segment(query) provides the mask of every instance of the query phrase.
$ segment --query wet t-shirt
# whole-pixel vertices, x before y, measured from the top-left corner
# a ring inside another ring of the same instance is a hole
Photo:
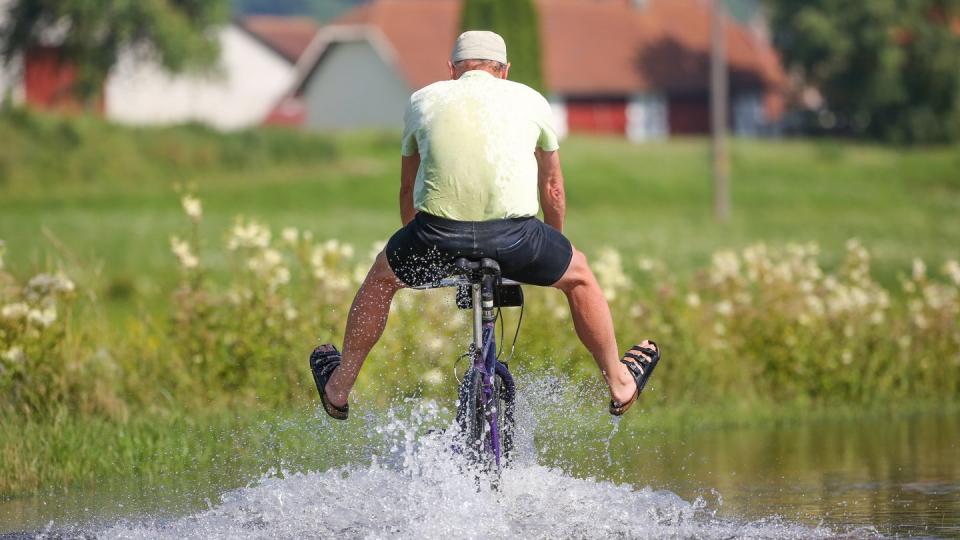
[[[483,221],[536,215],[539,209],[535,147],[551,152],[559,147],[549,104],[538,92],[522,84],[498,78],[484,71],[476,70],[464,73],[459,79],[434,83],[411,95],[404,119],[405,125],[402,140],[402,153],[405,157],[419,152],[421,159],[414,190],[415,209],[437,216],[462,221]]]

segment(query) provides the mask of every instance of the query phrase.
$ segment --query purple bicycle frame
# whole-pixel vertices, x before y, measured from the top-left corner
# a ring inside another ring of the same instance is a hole
[[[496,374],[497,360],[496,356],[495,319],[485,318],[481,309],[480,286],[475,284],[472,289],[474,312],[474,353],[473,366],[481,375],[481,380],[484,403],[484,414],[489,424],[490,430],[490,438],[484,442],[484,449],[490,452],[494,455],[496,466],[501,467],[502,448],[496,398],[494,394],[494,378]]]

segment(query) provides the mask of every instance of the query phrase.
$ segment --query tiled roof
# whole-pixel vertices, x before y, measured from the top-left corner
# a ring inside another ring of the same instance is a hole
[[[461,2],[457,0],[374,0],[349,12],[332,22],[331,26],[369,25],[378,28],[392,47],[398,59],[400,69],[411,88],[417,89],[433,82],[448,78],[446,62],[459,31],[459,18]]]
[[[240,26],[292,63],[297,61],[315,36],[320,26],[314,19],[307,17],[273,16],[266,15],[246,16],[239,21]]]
[[[545,82],[550,92],[563,94],[620,95],[650,90],[696,91],[706,89],[709,60],[710,17],[709,4],[704,0],[647,0],[640,7],[630,0],[536,0],[540,15]],[[459,29],[461,0],[372,0],[331,23],[331,27],[367,25],[379,30],[391,47],[401,72],[413,90],[447,77],[446,62]],[[728,20],[726,36],[731,81],[732,85],[782,86],[786,78],[777,55],[768,42],[741,24]]]

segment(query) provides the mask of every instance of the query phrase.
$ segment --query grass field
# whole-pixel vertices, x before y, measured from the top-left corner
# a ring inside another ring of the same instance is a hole
[[[66,261],[89,289],[98,291],[115,306],[153,305],[175,279],[175,262],[168,251],[168,237],[184,229],[174,185],[193,186],[205,205],[203,245],[220,246],[223,233],[238,214],[256,218],[274,227],[293,226],[314,231],[318,238],[338,238],[365,250],[369,243],[387,238],[399,225],[396,197],[399,160],[396,134],[370,134],[329,138],[285,132],[256,132],[223,136],[195,127],[149,130],[123,129],[87,119],[69,121],[8,112],[0,121],[0,237],[8,243],[7,267],[24,274]],[[828,267],[841,259],[845,241],[856,236],[873,252],[875,271],[882,282],[891,286],[916,256],[935,266],[960,254],[960,151],[956,148],[900,149],[831,141],[735,141],[732,149],[734,214],[730,225],[717,225],[712,221],[708,141],[685,139],[634,145],[620,139],[571,137],[561,149],[568,191],[568,236],[589,255],[602,246],[665,261],[671,271],[683,276],[705,263],[716,249],[741,247],[751,243],[819,242]]]

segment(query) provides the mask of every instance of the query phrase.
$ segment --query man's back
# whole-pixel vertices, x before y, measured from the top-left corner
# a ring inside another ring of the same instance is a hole
[[[533,153],[537,146],[550,152],[558,148],[557,137],[551,125],[550,106],[539,93],[521,84],[497,78],[482,70],[465,72],[459,79],[435,83],[420,90],[412,96],[406,113],[402,152],[404,156],[419,152],[421,160],[414,191],[414,204],[417,210],[433,215],[460,221],[483,221],[537,215],[538,209],[537,163]]]
[[[347,398],[363,362],[383,332],[395,293],[404,287],[420,287],[447,276],[456,258],[491,258],[500,263],[501,277],[528,284],[558,288],[567,296],[578,336],[591,352],[611,391],[610,414],[621,415],[636,401],[659,359],[659,348],[651,341],[640,342],[619,359],[612,319],[606,299],[583,254],[562,234],[565,208],[565,197],[556,136],[550,125],[550,108],[542,96],[525,86],[505,81],[509,68],[504,38],[490,31],[466,31],[457,38],[448,65],[452,80],[428,86],[413,95],[407,111],[402,146],[399,201],[402,225],[375,260],[349,311],[342,358],[333,345],[320,346],[311,357],[311,368],[326,412],[336,419],[348,418]],[[537,219],[538,191],[543,200],[544,221]]]

